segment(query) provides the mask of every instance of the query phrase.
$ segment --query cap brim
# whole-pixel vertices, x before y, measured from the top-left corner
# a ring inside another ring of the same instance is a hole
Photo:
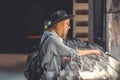
[[[71,19],[75,16],[73,15],[66,15],[68,16],[64,16],[51,23],[52,24],[48,25],[48,28],[51,28],[52,27],[57,23],[63,20],[67,19]]]

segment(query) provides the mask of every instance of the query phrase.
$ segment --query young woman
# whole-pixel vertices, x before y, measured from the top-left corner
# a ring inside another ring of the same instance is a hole
[[[43,40],[46,36],[49,36],[45,41],[42,47],[42,50],[45,55],[43,59],[42,65],[43,67],[47,67],[47,71],[56,71],[56,65],[59,66],[61,65],[61,61],[62,61],[60,56],[73,57],[77,56],[81,56],[89,54],[95,54],[99,55],[100,53],[100,51],[98,50],[75,50],[67,46],[63,43],[63,39],[67,37],[66,36],[68,32],[68,31],[70,28],[70,18],[71,20],[74,16],[73,15],[69,15],[63,10],[59,10],[52,14],[50,18],[52,22],[49,26],[47,31],[45,31],[41,39]],[[53,56],[56,58],[53,59],[52,55]],[[49,79],[50,80],[53,80],[51,79],[50,78],[49,76]],[[48,75],[51,76],[49,75],[53,76],[50,74]],[[55,59],[55,61],[53,60]],[[46,80],[48,80],[47,78]],[[42,44],[42,41],[41,42]]]

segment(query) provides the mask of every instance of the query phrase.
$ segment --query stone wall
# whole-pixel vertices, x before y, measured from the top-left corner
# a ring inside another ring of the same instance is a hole
[[[119,75],[120,77],[120,23],[119,25],[120,21],[120,1],[118,0],[107,0],[107,6],[106,4],[107,10],[106,17],[107,17],[106,21],[107,31],[107,43],[108,41],[107,45],[108,51],[111,56],[109,58],[109,62],[110,66],[108,67],[108,71],[109,71],[114,80],[118,80],[120,79]]]

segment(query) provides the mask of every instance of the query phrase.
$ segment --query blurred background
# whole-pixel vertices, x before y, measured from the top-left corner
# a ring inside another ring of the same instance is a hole
[[[62,9],[66,10],[69,14],[72,14],[72,0],[51,0],[53,1],[47,0],[8,0],[4,0],[0,1],[0,40],[0,80],[26,80],[23,73],[24,69],[24,67],[28,54],[35,50],[35,46],[39,43],[39,40],[43,32],[47,27],[46,27],[49,21],[49,17],[54,11],[58,10],[62,10]]]
[[[101,57],[103,61],[100,65],[107,59],[108,63],[105,63],[103,67],[107,67],[105,68],[113,78],[113,80],[119,80],[120,78],[119,76],[120,74],[120,27],[119,23],[120,19],[120,0],[51,0],[20,0],[3,0],[1,1],[0,2],[0,80],[26,80],[23,73],[24,69],[24,67],[28,54],[35,50],[37,45],[44,30],[46,30],[49,23],[50,23],[49,16],[54,12],[57,10],[64,10],[68,13],[70,14],[74,14],[75,16],[71,22],[70,21],[71,27],[71,28],[68,34],[68,41],[65,43],[69,45],[71,44],[75,46],[79,46],[80,48],[84,48],[99,49],[102,51],[103,55],[105,54],[107,58],[103,56]],[[90,61],[88,57],[86,57],[84,63],[87,58],[87,63],[91,62]],[[104,53],[108,53],[110,55],[107,55]],[[84,66],[83,71],[85,67]]]

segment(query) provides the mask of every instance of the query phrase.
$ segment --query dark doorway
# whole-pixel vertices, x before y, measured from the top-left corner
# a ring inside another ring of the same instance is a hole
[[[106,44],[105,45],[106,35],[106,23],[105,25],[106,19],[106,1],[104,0],[94,0],[94,28],[93,26],[94,32],[94,43],[98,45],[103,49],[105,50]]]
[[[5,1],[0,2],[1,8],[0,6],[1,11],[0,16],[1,21],[2,21],[0,25],[0,53],[26,53],[30,52],[35,49],[33,47],[39,43],[40,36],[41,36],[44,30],[44,21],[49,19],[49,17],[54,11],[63,9],[67,11],[67,12],[71,14],[72,12],[72,0],[38,0],[29,0],[29,2],[25,1],[27,0],[22,0],[18,1],[14,0],[10,1],[8,0],[7,2]]]

